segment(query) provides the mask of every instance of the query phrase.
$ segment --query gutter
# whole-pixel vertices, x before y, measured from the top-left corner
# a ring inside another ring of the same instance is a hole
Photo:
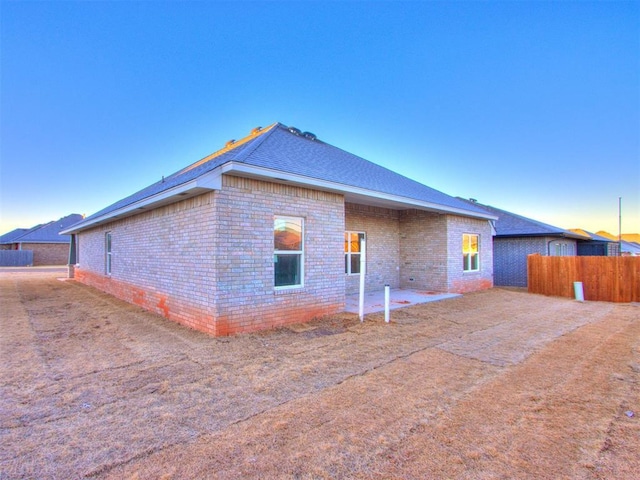
[[[373,201],[390,208],[411,208],[487,220],[497,220],[498,216],[414,199],[397,195],[389,194],[333,182],[248,164],[236,161],[230,161],[223,164],[193,180],[164,191],[94,218],[89,218],[61,231],[61,235],[75,234],[81,231],[120,219],[126,218],[137,214],[210,191],[222,189],[222,174],[233,174],[238,176],[272,181],[278,183],[303,187],[343,194],[347,201]]]
[[[60,232],[61,235],[72,234],[107,223],[117,219],[125,218],[166,205],[213,190],[217,190],[221,189],[222,183],[221,175],[217,168],[193,180],[164,191],[102,215],[78,223]]]
[[[230,161],[219,167],[223,174],[233,174],[246,177],[260,179],[268,179],[275,182],[333,192],[345,195],[345,199],[373,199],[397,208],[413,208],[441,213],[446,213],[487,220],[498,220],[497,216],[487,213],[474,211],[410,198],[398,195],[390,194],[330,181],[322,180],[297,174],[285,172],[234,161]]]

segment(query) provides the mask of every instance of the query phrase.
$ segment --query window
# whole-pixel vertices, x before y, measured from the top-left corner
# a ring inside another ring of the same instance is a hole
[[[276,216],[274,219],[274,263],[275,287],[299,287],[303,285],[303,256],[304,252],[303,231],[303,218]]]
[[[479,235],[475,234],[463,234],[463,243],[462,247],[463,253],[463,271],[479,271]]]
[[[345,234],[345,273],[349,275],[360,274],[360,266],[362,250],[362,243],[365,238],[365,233],[361,232],[346,231]]]
[[[111,275],[112,259],[112,236],[110,231],[105,234],[105,270],[107,275]]]
[[[566,243],[560,243],[558,242],[554,244],[554,251],[555,252],[550,255],[557,256],[567,256],[568,254],[568,244]]]

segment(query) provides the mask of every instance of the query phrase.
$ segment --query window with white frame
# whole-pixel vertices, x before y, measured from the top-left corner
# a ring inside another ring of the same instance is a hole
[[[463,234],[463,243],[462,247],[463,255],[463,271],[467,272],[479,270],[479,235],[475,234]]]
[[[112,236],[110,231],[105,234],[105,271],[107,275],[110,275],[112,270]]]
[[[569,248],[567,243],[557,242],[555,243],[554,244],[554,252],[550,255],[557,256],[567,256],[569,251]]]
[[[345,274],[352,275],[360,274],[361,268],[360,264],[361,260],[363,241],[365,238],[365,233],[363,232],[346,231],[344,236],[345,242]]]
[[[274,273],[275,287],[301,287],[303,284],[304,243],[303,239],[304,235],[304,222],[302,218],[281,216],[274,216]]]

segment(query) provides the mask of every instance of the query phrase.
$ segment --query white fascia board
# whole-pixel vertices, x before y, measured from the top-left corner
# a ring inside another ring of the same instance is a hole
[[[222,178],[220,170],[216,169],[195,179],[133,203],[92,219],[86,222],[82,222],[60,232],[60,234],[73,234],[117,219],[121,219],[141,213],[144,211],[177,202],[191,196],[213,190],[220,190],[222,186]]]
[[[489,220],[497,220],[497,216],[482,213],[414,199],[410,198],[347,185],[267,168],[250,165],[243,163],[232,161],[218,167],[222,173],[265,179],[274,180],[278,183],[291,184],[344,194],[346,199],[353,198],[362,198],[388,207],[421,209],[441,213],[452,214]]]

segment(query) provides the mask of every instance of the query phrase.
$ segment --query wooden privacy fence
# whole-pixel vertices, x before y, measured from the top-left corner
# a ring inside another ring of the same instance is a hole
[[[557,257],[534,254],[528,256],[528,292],[554,296],[574,297],[574,282],[582,282],[585,300],[620,302],[640,302],[640,257],[571,256]]]

